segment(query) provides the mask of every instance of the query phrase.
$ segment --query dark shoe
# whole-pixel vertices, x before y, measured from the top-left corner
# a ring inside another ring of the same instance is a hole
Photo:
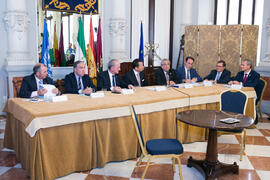
[[[258,124],[258,115],[256,114],[255,122],[254,123],[255,125]]]

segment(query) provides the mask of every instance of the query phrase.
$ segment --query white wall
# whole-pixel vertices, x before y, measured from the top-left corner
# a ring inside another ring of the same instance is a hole
[[[0,13],[0,52],[0,114],[2,112],[7,96],[7,75],[5,69],[5,61],[7,54],[7,33],[5,29],[6,26],[3,19],[4,19],[5,15],[6,7],[6,2],[5,0],[3,1],[1,0]]]

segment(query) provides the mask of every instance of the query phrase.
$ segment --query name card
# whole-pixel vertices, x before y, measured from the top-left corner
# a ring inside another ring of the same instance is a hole
[[[61,102],[69,100],[68,99],[66,95],[62,95],[60,96],[55,96],[50,98],[50,101],[53,102]]]
[[[210,81],[203,81],[203,85],[206,86],[213,86],[213,83]]]
[[[231,87],[233,89],[237,89],[238,90],[242,89],[243,86],[241,84],[237,85],[239,84],[232,84]]]
[[[193,88],[193,84],[189,83],[185,83],[184,86],[184,88]]]
[[[166,91],[167,87],[166,89],[166,86],[156,86],[155,89],[155,91]]]
[[[94,93],[91,93],[90,97],[93,98],[101,98],[105,96],[104,93],[105,92],[98,92]]]
[[[121,94],[126,95],[130,94],[134,94],[134,90],[132,89],[122,89]]]

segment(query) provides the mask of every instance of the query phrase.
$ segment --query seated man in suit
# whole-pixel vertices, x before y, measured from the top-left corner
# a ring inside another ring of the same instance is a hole
[[[212,70],[208,76],[204,77],[204,80],[208,80],[214,82],[223,84],[227,84],[230,80],[231,72],[227,70],[226,69],[226,65],[225,61],[221,60],[217,62],[216,66],[216,70]]]
[[[76,61],[73,66],[73,72],[65,76],[65,91],[66,93],[77,94],[82,94],[89,95],[93,92],[95,92],[96,88],[93,84],[89,76],[90,75],[85,74],[85,65],[83,61]]]
[[[155,75],[155,84],[158,85],[174,85],[179,83],[180,82],[178,78],[174,69],[170,69],[170,61],[167,59],[163,59],[161,62],[161,66],[160,68],[156,70]]]
[[[186,57],[184,64],[184,66],[183,67],[179,67],[177,70],[177,74],[180,81],[180,83],[190,83],[201,82],[202,80],[200,76],[198,74],[194,68],[192,68],[192,66],[194,62],[194,58],[192,57]]]
[[[49,77],[47,76],[48,74],[47,68],[44,64],[38,63],[33,68],[33,72],[31,75],[27,76],[24,77],[22,83],[19,94],[19,97],[24,98],[30,98],[38,96],[43,96],[48,91],[41,85],[45,84],[49,84],[54,85],[54,84],[53,80]],[[51,91],[56,94],[60,93],[60,91],[56,88],[55,88]]]
[[[132,63],[132,65],[133,69],[129,71],[125,74],[124,79],[127,84],[132,84],[134,86],[147,86],[147,82],[144,76],[144,68],[142,60],[138,59],[135,59]]]
[[[253,87],[255,88],[260,78],[260,74],[250,68],[252,68],[252,61],[247,59],[242,61],[241,66],[242,71],[238,72],[236,77],[231,80],[233,81],[229,81],[228,85],[229,84],[241,84],[245,87]]]
[[[134,86],[130,84],[129,85],[122,80],[120,75],[119,74],[120,68],[120,64],[119,60],[113,59],[109,61],[108,66],[108,70],[106,71],[101,72],[98,74],[97,83],[97,89],[100,90],[105,89],[109,91],[116,92],[120,93],[122,89],[120,88],[125,88],[134,89]]]

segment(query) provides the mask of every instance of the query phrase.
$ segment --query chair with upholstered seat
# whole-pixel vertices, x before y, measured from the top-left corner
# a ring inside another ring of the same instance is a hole
[[[241,114],[245,114],[246,106],[247,106],[248,96],[243,91],[237,90],[224,90],[220,95],[220,110],[225,111],[237,113]],[[240,156],[240,161],[242,160],[242,156],[245,149],[245,142],[246,130],[244,129],[239,129],[235,130],[228,130],[224,132],[235,133],[236,133],[241,135]]]
[[[140,127],[134,107],[130,104],[130,110],[137,135],[141,149],[142,152],[138,162],[136,164],[135,174],[138,170],[139,166],[142,161],[143,157],[149,158],[148,159],[148,160],[145,168],[141,177],[143,180],[146,173],[150,163],[151,159],[156,158],[172,158],[173,164],[173,169],[175,173],[175,159],[177,159],[178,160],[179,172],[180,179],[182,180],[182,176],[181,163],[180,156],[182,155],[183,151],[183,147],[181,143],[176,139],[153,139],[149,140],[145,143],[143,139],[142,134]]]
[[[255,90],[257,95],[256,104],[256,108],[258,109],[260,116],[261,119],[262,117],[261,104],[263,95],[267,85],[267,83],[264,79],[260,78],[260,80],[258,82],[257,87],[256,85]]]

